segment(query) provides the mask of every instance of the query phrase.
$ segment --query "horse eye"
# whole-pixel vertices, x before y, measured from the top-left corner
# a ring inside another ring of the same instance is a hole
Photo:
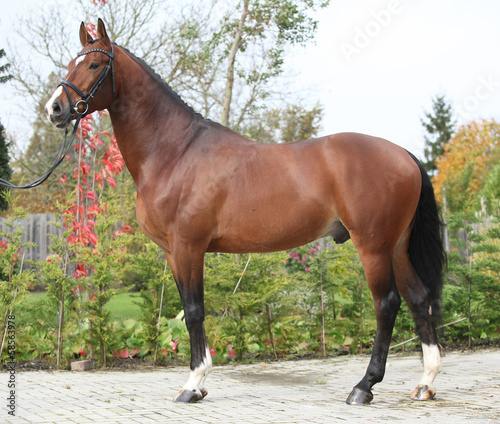
[[[89,69],[94,70],[99,68],[99,64],[95,62],[94,62],[90,64]]]

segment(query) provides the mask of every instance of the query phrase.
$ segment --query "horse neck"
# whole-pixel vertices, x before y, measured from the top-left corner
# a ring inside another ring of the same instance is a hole
[[[176,159],[181,155],[189,144],[203,118],[197,116],[191,111],[187,107],[178,96],[148,73],[140,64],[136,62],[120,49],[117,57],[120,61],[120,66],[116,68],[117,96],[109,111],[116,139],[126,165],[134,180],[138,189],[147,182],[149,176],[155,173],[160,163],[163,171],[174,164]]]

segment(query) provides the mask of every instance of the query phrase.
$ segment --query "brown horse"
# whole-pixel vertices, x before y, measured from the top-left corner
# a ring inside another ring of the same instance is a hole
[[[289,144],[259,144],[195,113],[149,66],[126,50],[110,42],[103,22],[98,20],[98,39],[93,40],[82,23],[79,36],[84,49],[69,65],[69,72],[46,105],[48,117],[55,126],[66,127],[75,118],[97,110],[108,109],[119,147],[137,188],[137,219],[144,232],[163,249],[181,295],[191,346],[191,373],[188,381],[174,400],[184,402],[195,402],[206,396],[205,379],[211,368],[211,360],[204,327],[203,265],[205,252],[269,252],[294,248],[329,235],[339,244],[351,238],[359,253],[374,302],[378,326],[371,359],[365,376],[354,388],[346,401],[351,404],[369,403],[373,397],[371,387],[383,378],[391,335],[402,295],[412,311],[422,343],[425,373],[412,397],[421,401],[434,397],[433,381],[440,369],[440,353],[435,326],[442,283],[441,273],[445,258],[441,238],[441,224],[432,187],[427,175],[417,160],[405,150],[385,140],[355,133],[345,133]]]

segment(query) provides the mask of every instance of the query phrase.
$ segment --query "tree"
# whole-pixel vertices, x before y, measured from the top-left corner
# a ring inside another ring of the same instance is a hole
[[[121,230],[115,231],[116,223],[120,218],[120,213],[118,205],[112,194],[108,199],[107,203],[101,202],[100,207],[100,212],[96,214],[91,225],[88,218],[86,222],[92,227],[88,245],[78,242],[74,244],[77,266],[77,273],[80,277],[80,282],[85,288],[86,292],[90,295],[85,304],[89,324],[88,329],[89,342],[92,347],[91,352],[99,351],[99,362],[101,366],[106,366],[106,354],[113,351],[116,341],[113,336],[113,325],[110,312],[107,305],[111,298],[120,292],[119,285],[121,275],[125,269],[126,258],[128,254],[125,247],[128,237],[128,232]]]
[[[160,336],[163,330],[166,319],[174,317],[182,310],[182,305],[177,294],[177,289],[171,273],[167,272],[167,268],[164,255],[159,247],[141,234],[134,238],[142,244],[145,248],[132,254],[131,261],[132,269],[135,276],[135,280],[141,284],[142,288],[140,292],[142,311],[140,318],[142,326],[145,345],[142,349],[141,353],[152,352],[154,361],[156,361]],[[171,339],[167,342],[177,342]]]
[[[442,200],[443,192],[443,186],[446,186],[447,202],[450,213],[463,211],[467,209],[478,210],[479,199],[478,194],[481,190],[489,173],[500,162],[500,124],[493,120],[474,121],[460,127],[452,139],[444,147],[444,153],[437,161],[437,167],[438,173],[432,178],[438,200]]]
[[[269,254],[254,254],[250,256],[243,255],[248,262],[238,255],[226,254],[207,254],[205,258],[205,290],[207,315],[211,315],[208,320],[207,328],[212,347],[220,355],[234,349],[235,356],[241,359],[247,353],[263,353],[268,347],[275,358],[278,351],[286,351],[285,347],[298,339],[288,333],[299,329],[289,322],[302,320],[291,315],[290,310],[294,300],[289,294],[292,280],[282,267],[287,255],[284,251]]]
[[[323,114],[323,108],[318,104],[311,109],[307,109],[299,105],[291,105],[282,109],[276,108],[266,109],[258,112],[252,115],[248,125],[242,129],[242,132],[250,138],[261,142],[270,143],[286,143],[305,140],[318,135]]]
[[[14,308],[28,293],[28,286],[33,280],[34,276],[32,270],[23,270],[24,260],[24,252],[35,245],[31,242],[23,242],[26,233],[24,227],[18,224],[19,220],[24,220],[27,215],[24,209],[15,205],[15,201],[11,202],[10,192],[7,197],[8,203],[12,203],[5,225],[5,229],[0,229],[0,322],[1,329],[0,356],[3,352],[4,342],[8,342],[5,336],[7,331],[12,329],[10,325]]]
[[[0,65],[0,83],[4,83],[8,81],[13,78],[13,76],[9,74],[5,75],[1,75],[6,73],[10,67],[10,64],[8,63],[4,65]],[[1,59],[5,56],[5,52],[4,49],[0,49],[0,59]]]
[[[0,178],[9,181],[12,174],[12,170],[9,164],[9,155],[8,150],[9,144],[6,140],[5,133],[5,129],[0,121]],[[10,64],[8,63],[4,65],[0,65],[0,83],[5,83],[14,77],[11,74],[3,75],[9,70]],[[3,195],[2,194],[7,190],[3,187],[0,191],[0,210],[3,211],[7,210],[9,206]],[[4,49],[0,49],[0,59],[4,57],[5,53]]]
[[[314,37],[317,25],[317,21],[308,16],[307,12],[318,7],[322,8],[328,6],[329,0],[324,1],[304,0],[300,1],[282,0],[241,0],[238,10],[240,15],[231,14],[224,17],[225,21],[219,32],[215,33],[213,38],[214,46],[223,46],[219,61],[226,58],[227,62],[224,93],[220,123],[229,127],[235,80],[238,76],[243,81],[245,86],[253,88],[261,98],[267,97],[266,86],[272,78],[281,73],[284,59],[284,49],[286,45],[304,44]],[[237,62],[237,56],[245,52],[251,57],[261,59],[250,64],[244,60]],[[256,104],[251,100],[242,108],[243,114]],[[241,121],[241,112],[240,117],[233,121],[232,126],[237,128]]]
[[[444,95],[437,95],[432,101],[432,112],[425,112],[425,119],[421,117],[421,122],[428,134],[424,136],[425,142],[424,155],[425,159],[422,164],[428,172],[433,173],[437,172],[436,159],[444,153],[444,147],[449,141],[453,134],[455,123],[452,107]]]
[[[9,154],[8,150],[9,144],[6,140],[5,134],[5,130],[3,126],[0,121],[0,178],[9,181],[12,175],[12,170],[9,164]],[[7,201],[4,196],[4,194],[7,189],[3,187],[0,190],[0,210],[4,211],[8,209],[9,205]]]
[[[452,322],[464,317],[468,320],[447,329],[447,337],[454,342],[468,341],[470,347],[474,340],[499,337],[500,312],[498,306],[500,298],[500,229],[498,212],[486,220],[477,218],[477,214],[469,212],[457,212],[449,217],[450,234],[459,236],[456,238],[452,237],[452,248],[450,253],[448,271],[446,275],[447,283],[444,287],[443,298],[444,302],[443,309],[445,322]]]
[[[500,162],[498,162],[491,170],[485,180],[484,185],[479,194],[480,200],[483,205],[484,202],[484,206],[487,214],[495,214],[500,215]]]

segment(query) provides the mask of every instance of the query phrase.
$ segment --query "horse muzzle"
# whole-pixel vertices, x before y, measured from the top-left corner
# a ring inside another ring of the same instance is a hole
[[[73,118],[73,114],[69,105],[64,105],[59,98],[63,91],[61,87],[58,87],[49,101],[45,104],[45,109],[47,117],[52,124],[59,128],[66,128],[69,124]]]

